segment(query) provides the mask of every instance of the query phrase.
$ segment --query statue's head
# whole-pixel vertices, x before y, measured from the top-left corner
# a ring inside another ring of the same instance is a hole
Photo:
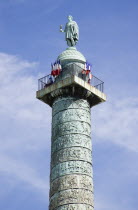
[[[73,19],[73,18],[70,14],[68,17],[69,22],[70,21],[74,20]]]

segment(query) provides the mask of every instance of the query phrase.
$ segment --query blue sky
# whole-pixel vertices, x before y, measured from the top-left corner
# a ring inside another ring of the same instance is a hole
[[[64,34],[59,33],[59,24],[65,25],[68,15],[71,14],[78,23],[80,30],[80,39],[77,47],[93,65],[93,74],[105,82],[105,92],[108,98],[107,102],[93,108],[92,111],[92,131],[95,197],[95,210],[136,210],[138,205],[138,140],[137,136],[138,118],[138,87],[137,83],[138,71],[138,29],[137,25],[138,15],[138,0],[132,0],[69,0],[0,0],[0,77],[1,81],[0,88],[0,125],[1,129],[0,136],[0,209],[3,210],[48,210],[49,173],[50,151],[51,108],[39,101],[35,97],[35,92],[37,89],[37,79],[49,73],[51,62],[55,61],[57,57],[62,51],[66,49],[66,44],[64,40]]]

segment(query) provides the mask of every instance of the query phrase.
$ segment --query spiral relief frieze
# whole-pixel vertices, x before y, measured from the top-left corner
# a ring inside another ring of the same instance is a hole
[[[93,184],[92,161],[92,154],[91,131],[91,126],[90,107],[89,103],[85,100],[71,97],[62,97],[55,100],[52,107],[52,133],[51,156],[51,163],[50,186],[50,203],[49,210],[93,210]]]
[[[55,126],[52,130],[52,139],[55,140],[58,136],[62,136],[68,134],[74,133],[75,135],[76,133],[83,134],[89,136],[91,135],[91,129],[90,124],[89,124],[85,122],[83,122],[77,121],[77,123],[74,121],[70,122],[66,122],[62,124],[57,124],[57,126]]]
[[[60,163],[54,167],[51,171],[51,181],[52,181],[57,178],[64,175],[71,174],[78,174],[87,175],[91,177],[92,177],[92,165],[90,163],[82,161],[70,161],[66,162]]]
[[[53,128],[59,124],[64,123],[68,121],[82,121],[87,123],[90,124],[90,111],[89,111],[85,109],[66,109],[68,110],[64,110],[60,112],[59,112],[53,116],[53,122],[52,124]]]
[[[70,97],[68,98],[60,98],[56,100],[53,104],[52,109],[52,116],[53,116],[57,113],[64,110],[69,109],[85,109],[89,111],[90,113],[90,106],[88,102],[86,100],[82,99],[78,99]]]
[[[53,153],[59,150],[70,147],[79,147],[79,146],[90,149],[91,150],[92,150],[92,146],[91,137],[86,135],[80,134],[69,134],[65,135],[60,137],[60,136],[53,140],[55,141],[52,141],[52,147],[51,152]]]
[[[86,204],[67,204],[69,205],[64,205],[57,208],[55,209],[60,210],[94,210],[94,207]]]
[[[58,193],[57,193],[53,196],[51,197],[50,202],[50,210],[55,209],[55,207],[62,206],[60,205],[65,205],[70,203],[74,203],[78,204],[82,203],[87,204],[93,206],[93,193],[91,191],[83,189],[72,189],[68,190],[62,191]]]
[[[51,183],[50,189],[51,187],[50,194],[51,196],[58,192],[65,190],[72,189],[76,189],[74,188],[79,189],[79,188],[81,189],[85,189],[93,192],[92,178],[88,176],[84,175],[78,175],[74,174],[72,175],[68,175],[61,177],[58,178],[52,182]]]
[[[63,149],[57,152],[53,153],[51,162],[51,166],[52,168],[59,163],[62,162],[73,160],[81,160],[86,161],[90,163],[92,162],[91,151],[91,150],[85,148],[79,147],[73,147],[69,148]]]

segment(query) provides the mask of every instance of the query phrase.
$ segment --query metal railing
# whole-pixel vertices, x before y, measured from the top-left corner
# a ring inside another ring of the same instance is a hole
[[[89,83],[89,84],[102,92],[104,91],[104,82],[99,79],[93,75],[92,76],[91,80],[89,80],[89,76],[85,74],[80,73],[78,74],[77,75],[75,70],[71,70],[74,68],[71,68],[70,74],[68,74],[65,78],[65,71],[69,71],[68,70],[67,68],[63,69],[62,70],[62,71],[59,76],[55,77],[49,74],[49,75],[43,77],[38,80],[38,90],[44,89],[45,88],[51,85],[56,82],[57,82],[66,78],[74,75],[77,76],[83,80]],[[84,70],[79,66],[77,67],[82,69],[80,70]],[[77,66],[75,63],[75,67]],[[64,75],[63,73],[64,70]]]
[[[92,74],[92,79],[90,81],[90,85],[94,87],[102,92],[104,92],[104,82],[102,81],[98,78],[93,75]]]
[[[50,74],[48,75],[47,75],[39,79],[38,80],[38,90],[44,89],[45,88],[49,86],[55,82],[55,78]]]

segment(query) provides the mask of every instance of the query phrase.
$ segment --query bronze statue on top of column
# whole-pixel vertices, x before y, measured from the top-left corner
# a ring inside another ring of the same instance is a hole
[[[68,17],[68,22],[67,22],[64,30],[62,29],[62,25],[60,25],[60,32],[65,32],[65,38],[67,42],[67,45],[70,47],[74,47],[77,43],[79,39],[79,28],[76,22],[72,20],[74,19],[73,18],[70,14]]]

